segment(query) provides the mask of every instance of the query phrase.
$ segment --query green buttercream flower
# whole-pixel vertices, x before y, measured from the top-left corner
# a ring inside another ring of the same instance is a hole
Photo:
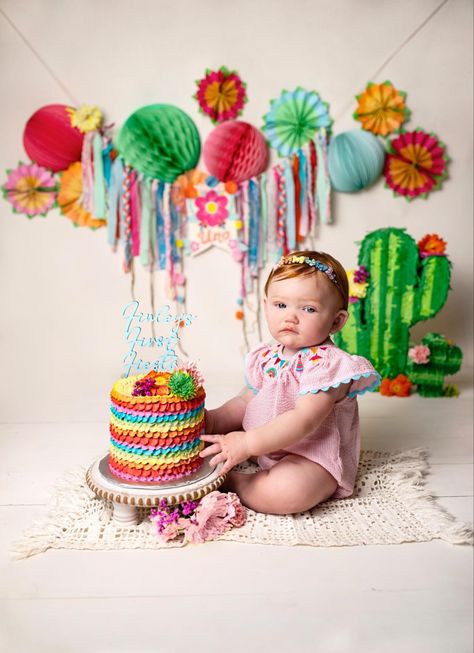
[[[176,371],[171,376],[169,380],[169,388],[174,395],[186,400],[194,397],[197,391],[196,384],[191,375],[182,371]]]

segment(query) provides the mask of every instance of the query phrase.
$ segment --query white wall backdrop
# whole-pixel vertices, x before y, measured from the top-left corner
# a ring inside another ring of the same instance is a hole
[[[453,264],[452,289],[444,309],[434,318],[414,328],[413,336],[420,337],[429,330],[442,331],[463,348],[467,365],[472,365],[472,248],[472,0],[334,0],[199,0],[81,0],[0,0],[1,143],[0,168],[5,169],[27,160],[21,144],[26,119],[38,108],[49,103],[99,104],[109,120],[121,125],[131,112],[143,105],[160,102],[178,105],[196,121],[203,142],[213,125],[197,111],[194,82],[207,69],[223,65],[238,70],[247,87],[249,101],[241,118],[259,127],[271,99],[298,85],[318,91],[330,105],[335,132],[358,127],[352,118],[355,94],[361,92],[368,81],[381,82],[388,79],[408,94],[407,103],[413,114],[407,126],[435,132],[448,147],[450,178],[427,201],[393,198],[382,182],[360,195],[335,195],[335,224],[321,226],[316,245],[336,255],[348,268],[356,264],[357,244],[368,231],[385,226],[404,227],[416,239],[434,231],[448,241],[448,252]],[[125,352],[120,309],[130,298],[130,279],[122,273],[122,257],[109,251],[104,230],[77,229],[57,212],[31,220],[12,213],[6,201],[0,201],[0,261],[2,390],[0,408],[2,421],[107,420],[109,386],[121,374],[121,361]],[[234,318],[239,285],[239,267],[223,252],[213,250],[189,262],[188,309],[199,316],[183,341],[187,350],[215,385],[223,373],[229,388],[240,388],[242,377],[242,340],[240,323]],[[148,273],[138,271],[136,292],[145,309],[149,308]],[[156,304],[166,301],[158,275],[155,280]]]

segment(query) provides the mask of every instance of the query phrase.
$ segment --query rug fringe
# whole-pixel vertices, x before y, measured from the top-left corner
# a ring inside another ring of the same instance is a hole
[[[47,512],[44,518],[35,522],[23,532],[21,537],[11,545],[10,550],[11,555],[14,560],[21,560],[43,552],[53,547],[56,541],[60,541],[64,530],[70,527],[82,517],[85,503],[94,495],[85,483],[85,476],[87,468],[81,466],[70,470],[53,485],[54,493],[47,507]],[[107,502],[100,502],[103,508],[104,516],[107,511]]]
[[[425,487],[426,477],[429,471],[429,466],[427,461],[429,454],[428,450],[423,447],[393,454],[387,464],[392,470],[390,479],[406,506],[412,510],[416,515],[433,534],[433,539],[438,538],[453,544],[473,544],[474,538],[474,533],[472,524],[457,521],[439,502],[439,498]]]
[[[96,500],[95,496],[85,483],[86,467],[75,467],[55,484],[55,491],[44,518],[34,523],[24,531],[20,539],[12,545],[10,551],[14,559],[21,560],[46,551],[51,548],[64,548],[65,533],[86,527],[89,531],[89,539],[72,548],[94,548],[98,532],[109,526],[112,509],[111,502]],[[452,544],[473,544],[473,529],[471,524],[457,522],[448,511],[439,504],[435,496],[426,487],[426,477],[429,471],[427,450],[422,447],[397,453],[367,452],[377,466],[384,468],[388,485],[385,489],[395,495],[404,513],[408,512],[415,524],[419,523],[419,530],[425,534],[424,539],[407,541],[428,541],[432,539],[441,539]],[[101,538],[102,548],[115,548],[117,534],[113,532],[110,536]],[[226,534],[218,539],[229,539],[242,540],[238,532],[232,535]],[[88,511],[89,519],[93,516],[93,521],[85,524],[85,515]],[[251,536],[253,541],[260,541],[252,529]],[[262,543],[269,543],[268,534],[263,538]],[[132,544],[125,548],[134,548]]]

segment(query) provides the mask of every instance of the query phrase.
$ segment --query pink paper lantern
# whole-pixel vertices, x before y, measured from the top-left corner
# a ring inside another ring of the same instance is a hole
[[[204,144],[203,151],[203,158],[209,173],[222,182],[232,181],[241,182],[261,173],[266,169],[268,162],[268,147],[265,139],[258,129],[243,121],[226,121],[214,129],[209,135]]]
[[[79,130],[72,126],[67,105],[53,104],[42,107],[31,116],[25,126],[23,137],[23,143],[25,150],[32,161],[55,172],[67,169],[71,163],[81,160],[82,147],[84,136]]]

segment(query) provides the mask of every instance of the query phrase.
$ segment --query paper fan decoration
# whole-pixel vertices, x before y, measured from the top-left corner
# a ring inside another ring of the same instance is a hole
[[[212,71],[206,68],[206,76],[202,79],[195,82],[198,86],[198,90],[194,97],[198,102],[201,111],[210,117],[213,123],[237,118],[242,112],[245,102],[247,102],[246,85],[240,78],[235,71],[229,71],[226,67],[221,67],[218,71]]]
[[[409,132],[405,132],[390,142],[390,152],[386,157],[384,173],[387,186],[391,188],[395,194],[403,196],[409,201],[417,197],[421,196],[426,198],[430,192],[440,188],[442,181],[447,175],[447,164],[448,158],[445,151],[445,145],[439,141],[435,135],[419,129]]]
[[[36,111],[28,120],[23,133],[23,144],[26,152],[31,160],[55,172],[64,170],[72,163],[81,160],[84,135],[71,124],[70,107],[58,104],[44,106]]]
[[[299,87],[295,91],[291,92],[284,90],[278,99],[272,100],[270,110],[264,117],[263,131],[270,144],[282,156],[287,156],[295,152],[314,137],[317,130],[323,128],[330,128],[332,121],[329,114],[329,105],[320,98],[319,94],[313,91],[307,91]]]
[[[81,205],[82,187],[82,166],[81,162],[74,162],[61,176],[58,197],[58,203],[62,214],[69,218],[77,226],[84,226],[94,228],[103,227],[107,221],[97,219]]]
[[[181,174],[196,167],[200,154],[201,145],[198,131],[194,123],[186,113],[173,105],[161,104],[156,104],[143,107],[134,112],[127,120],[118,135],[117,146],[119,153],[128,164],[138,171],[161,181],[171,183]]]
[[[358,104],[357,108],[353,115],[355,119],[361,122],[364,130],[374,133],[375,135],[386,136],[399,129],[409,116],[409,112],[405,105],[406,93],[398,90],[393,86],[391,82],[387,81],[381,84],[377,84],[369,83],[364,92],[356,97]]]
[[[40,215],[46,215],[47,211],[53,206],[56,198],[56,181],[53,174],[45,168],[34,163],[30,164],[26,164],[20,163],[18,167],[14,170],[7,170],[8,178],[2,189],[5,197],[12,205],[15,212],[25,214],[29,218]]]

